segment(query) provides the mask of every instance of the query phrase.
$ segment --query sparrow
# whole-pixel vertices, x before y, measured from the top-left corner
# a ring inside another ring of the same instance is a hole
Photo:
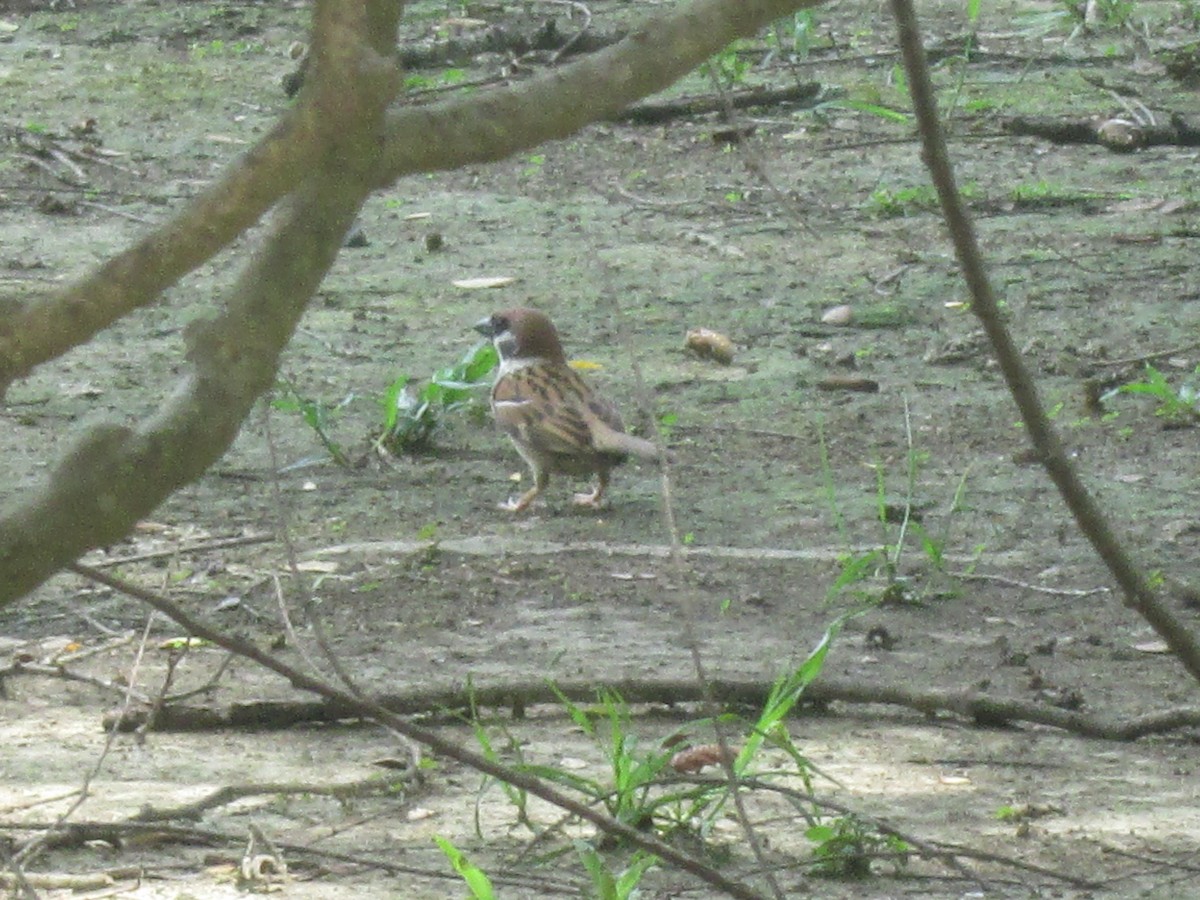
[[[531,308],[516,308],[496,313],[478,322],[474,329],[492,340],[500,360],[491,394],[491,408],[498,428],[506,433],[531,470],[534,484],[518,498],[501,504],[501,508],[515,512],[524,511],[547,486],[551,474],[584,475],[595,473],[599,481],[592,492],[574,495],[576,505],[598,509],[608,485],[610,470],[632,455],[649,460],[660,460],[659,449],[651,442],[626,433],[619,412],[611,402],[599,396],[568,363],[554,325],[544,313]]]

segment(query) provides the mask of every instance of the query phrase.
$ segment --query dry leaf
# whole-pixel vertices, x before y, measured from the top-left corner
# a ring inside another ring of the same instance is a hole
[[[728,365],[732,363],[735,350],[733,342],[725,335],[707,328],[697,327],[688,330],[686,334],[685,347],[702,358],[710,359],[722,365]]]
[[[674,771],[685,774],[695,773],[709,765],[720,765],[722,757],[720,745],[714,744],[707,744],[694,747],[679,752],[673,755],[669,764]],[[731,746],[729,750],[731,757],[735,755],[736,751]]]
[[[81,398],[88,399],[98,398],[103,394],[103,390],[97,387],[91,381],[83,381],[81,382],[69,382],[60,384],[60,392],[62,397],[73,399]]]
[[[405,770],[409,769],[411,765],[411,761],[407,758],[385,757],[371,761],[370,765],[391,770]]]
[[[509,276],[483,276],[456,280],[451,283],[456,287],[470,290],[496,288],[506,286],[515,282],[516,278]]]
[[[1152,654],[1162,654],[1169,653],[1170,649],[1166,642],[1161,640],[1154,640],[1140,643],[1134,645],[1134,649],[1140,652]]]

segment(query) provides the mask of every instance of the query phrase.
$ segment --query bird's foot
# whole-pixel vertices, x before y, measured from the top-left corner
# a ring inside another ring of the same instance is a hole
[[[589,493],[581,493],[573,495],[573,501],[576,506],[584,508],[595,509],[600,509],[603,505],[603,496],[601,491],[597,490]]]
[[[540,491],[535,488],[526,492],[516,499],[510,498],[503,502],[498,504],[498,508],[502,510],[515,513],[525,511],[531,504]]]

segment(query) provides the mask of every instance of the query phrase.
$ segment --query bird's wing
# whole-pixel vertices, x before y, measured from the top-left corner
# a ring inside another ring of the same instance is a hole
[[[492,401],[494,416],[502,430],[540,453],[571,456],[595,453],[623,454],[629,451],[610,437],[622,432],[622,423],[614,405],[596,396],[579,375],[565,366],[532,365],[501,376],[493,388]]]

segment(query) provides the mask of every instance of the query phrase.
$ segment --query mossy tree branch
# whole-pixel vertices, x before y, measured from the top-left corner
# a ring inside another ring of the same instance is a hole
[[[4,300],[5,314],[0,319],[0,399],[13,381],[29,374],[36,366],[87,342],[98,332],[130,312],[155,300],[161,292],[211,257],[259,219],[264,212],[298,184],[302,173],[312,167],[313,142],[301,136],[302,109],[290,110],[259,144],[168,222],[95,269],[57,295],[37,301]]]
[[[155,299],[161,291],[221,249],[285,195],[291,194],[281,219],[233,289],[224,314],[188,333],[190,371],[155,416],[133,427],[109,424],[92,427],[69,448],[45,482],[0,513],[0,604],[22,595],[86,550],[116,541],[172,492],[197,477],[228,448],[256,397],[273,382],[277,361],[307,303],[336,254],[341,236],[369,192],[404,174],[496,159],[572,132],[666,86],[731,41],[816,0],[702,0],[654,17],[619,45],[523,85],[426,108],[383,113],[379,102],[394,97],[396,24],[402,4],[367,5],[329,0],[314,8],[313,69],[297,105],[262,142],[170,223],[84,277],[57,297],[16,307],[0,324],[0,396],[11,381],[90,338],[123,315]],[[367,47],[372,57],[369,74],[362,71]]]
[[[391,112],[382,150],[375,158],[373,181],[380,188],[407,174],[449,169],[503,158],[515,152],[574,133],[588,123],[610,117],[642,97],[666,87],[738,36],[750,36],[774,19],[801,8],[818,5],[818,0],[700,0],[649,19],[639,30],[613,47],[519,85],[434,105]],[[11,382],[28,374],[37,366],[83,343],[124,315],[155,300],[160,293],[229,244],[289,192],[294,191],[315,163],[314,119],[302,115],[303,106],[291,111],[220,179],[169,222],[52,298],[27,303],[8,298],[6,314],[0,321],[0,398]]]
[[[274,229],[232,287],[222,314],[191,326],[186,335],[189,370],[155,414],[133,427],[111,424],[95,426],[84,433],[58,463],[47,482],[0,517],[0,603],[19,597],[89,548],[117,540],[175,490],[197,477],[228,448],[257,397],[274,382],[277,362],[309,300],[335,258],[344,235],[370,189],[370,178],[382,141],[383,116],[400,83],[389,57],[399,5],[379,0],[367,6],[326,0],[315,11],[313,80],[296,111],[298,131],[311,145],[301,155],[311,161],[300,188],[287,199]],[[391,6],[390,15],[376,11]]]

